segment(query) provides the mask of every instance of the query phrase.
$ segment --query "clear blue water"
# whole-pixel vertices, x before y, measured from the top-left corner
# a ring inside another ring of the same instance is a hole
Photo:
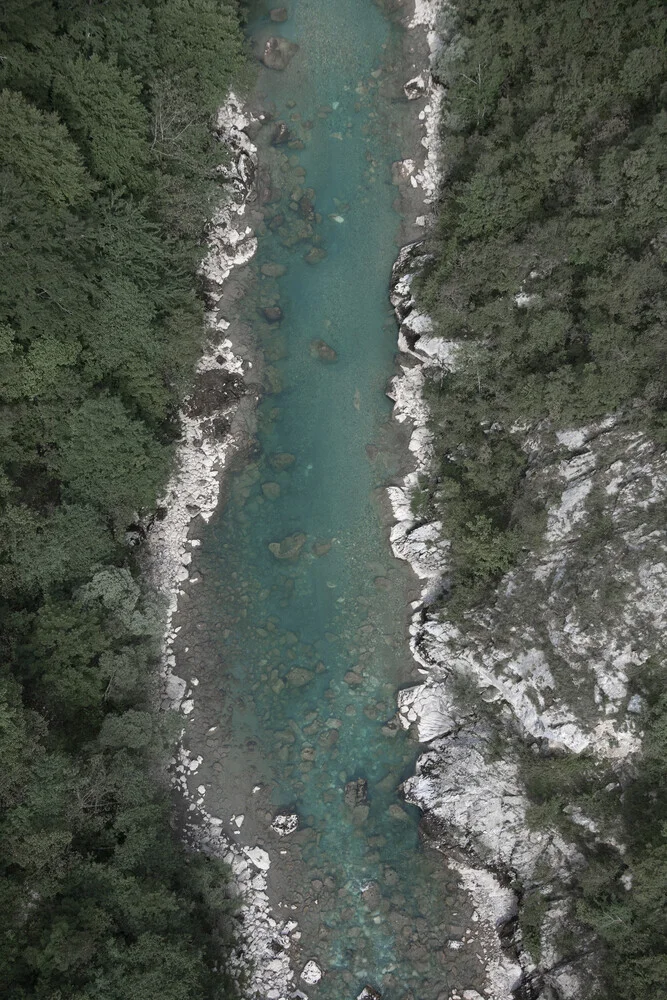
[[[408,597],[417,588],[408,568],[391,557],[383,488],[406,461],[406,443],[390,420],[391,405],[385,393],[396,348],[396,329],[388,301],[388,284],[400,221],[392,207],[391,162],[405,154],[400,139],[407,111],[390,73],[399,55],[399,32],[371,0],[291,0],[287,23],[271,24],[262,8],[248,30],[258,50],[271,33],[294,39],[301,47],[286,72],[261,71],[257,89],[276,119],[287,122],[295,146],[270,147],[272,123],[258,137],[263,163],[271,169],[276,199],[264,205],[266,228],[260,235],[256,281],[243,306],[266,353],[269,391],[261,403],[257,454],[231,480],[226,505],[205,532],[196,565],[204,580],[195,592],[197,623],[184,631],[200,679],[201,735],[192,745],[206,756],[207,808],[220,816],[245,815],[240,842],[264,844],[274,859],[269,885],[273,906],[294,904],[302,933],[300,963],[314,957],[327,973],[308,995],[341,1000],[370,982],[387,997],[436,998],[453,984],[465,988],[479,978],[474,954],[447,947],[466,917],[466,905],[442,858],[420,844],[417,811],[402,804],[396,788],[412,768],[418,747],[392,725],[397,687],[415,676],[407,645]],[[278,806],[299,812],[301,831],[280,842],[267,825]],[[294,559],[278,559],[269,546],[299,532],[307,537]],[[368,782],[367,804],[345,804],[345,784],[360,777]],[[324,361],[311,344],[321,339],[337,353],[337,361]],[[277,303],[283,313],[280,323],[266,323],[261,309]],[[260,272],[267,263],[287,268],[277,280]],[[314,265],[303,258],[316,245],[327,255]],[[308,188],[313,208],[301,201]]]

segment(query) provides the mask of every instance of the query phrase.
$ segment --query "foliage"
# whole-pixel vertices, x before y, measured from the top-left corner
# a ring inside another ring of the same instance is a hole
[[[664,972],[667,961],[667,779],[667,702],[664,667],[649,663],[638,673],[635,684],[646,702],[643,720],[644,738],[641,754],[620,781],[610,768],[587,756],[561,755],[545,757],[526,752],[522,760],[522,774],[531,803],[526,817],[535,828],[556,827],[576,842],[587,863],[575,873],[574,884],[562,889],[574,899],[577,920],[594,931],[602,945],[601,978],[604,998],[627,996],[643,1000],[666,997]],[[587,835],[567,817],[572,805],[596,823],[606,837],[613,833],[626,848],[621,854],[609,843]],[[539,948],[539,929],[534,910],[539,904],[539,890],[533,890],[528,901],[528,911],[520,917],[534,955]],[[574,934],[570,948],[576,952],[577,942]]]
[[[442,124],[443,185],[436,228],[430,240],[431,261],[421,279],[420,302],[434,319],[437,333],[463,345],[455,370],[434,381],[429,390],[438,460],[431,485],[437,513],[452,544],[452,594],[463,606],[481,598],[498,580],[507,561],[498,555],[529,544],[517,506],[525,463],[511,428],[547,419],[555,426],[584,422],[612,411],[664,438],[667,392],[664,326],[666,297],[667,17],[659,0],[592,0],[584,5],[554,0],[462,0],[442,14],[444,42],[435,72],[446,88]],[[465,574],[471,548],[475,556],[475,516],[487,516],[494,525],[488,536],[494,553]],[[501,547],[499,533],[509,533]]]
[[[434,318],[435,332],[459,345],[455,371],[436,376],[427,387],[436,455],[430,483],[423,476],[414,510],[441,521],[451,545],[451,591],[443,612],[451,616],[488,597],[521,550],[535,545],[541,515],[527,501],[525,456],[518,445],[526,428],[575,426],[615,411],[621,420],[664,443],[667,426],[666,304],[667,224],[667,16],[659,0],[544,0],[461,0],[441,13],[442,47],[435,72],[445,87],[441,127],[444,182],[427,265],[418,287],[422,307]],[[631,772],[618,775],[585,756],[525,754],[521,768],[531,801],[527,819],[534,825],[560,828],[576,841],[588,864],[562,893],[574,895],[579,920],[595,931],[603,949],[601,966],[605,996],[649,1000],[667,996],[667,795],[667,701],[663,666],[654,664],[652,679],[639,682],[647,703],[643,749]],[[582,559],[613,545],[614,527],[598,497],[591,495],[580,546]],[[523,901],[529,950],[537,957],[544,896],[533,887]],[[573,822],[571,806],[628,845],[623,855]]]
[[[168,474],[178,406],[191,377],[204,329],[198,273],[205,222],[220,192],[215,167],[224,156],[210,128],[212,114],[234,79],[247,75],[236,0],[67,0],[6,0],[0,13],[0,254],[3,276],[0,292],[0,614],[4,656],[0,670],[0,980],[7,999],[93,1000],[223,998],[235,993],[225,970],[233,920],[225,891],[225,866],[185,851],[173,830],[172,805],[159,777],[175,735],[171,721],[152,710],[159,630],[158,610],[138,582],[124,531],[137,516],[150,513]]]

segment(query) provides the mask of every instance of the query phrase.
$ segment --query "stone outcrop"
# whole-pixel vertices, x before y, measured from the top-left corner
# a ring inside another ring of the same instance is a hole
[[[530,503],[547,509],[542,542],[501,581],[491,605],[469,612],[457,625],[429,614],[429,601],[447,585],[447,548],[439,522],[424,524],[412,513],[411,500],[418,472],[427,470],[432,458],[432,439],[422,389],[428,375],[456,365],[457,344],[434,338],[429,318],[420,313],[410,291],[414,276],[425,260],[420,244],[404,248],[393,275],[392,300],[400,325],[399,344],[405,359],[391,389],[397,419],[411,422],[415,471],[388,491],[397,521],[390,534],[396,556],[409,560],[425,585],[411,625],[411,647],[425,682],[399,692],[398,720],[428,746],[404,787],[405,797],[424,811],[423,830],[457,868],[490,932],[498,930],[495,947],[490,936],[487,970],[492,997],[545,995],[565,1000],[585,996],[595,975],[584,938],[580,955],[565,961],[558,942],[563,929],[575,919],[560,889],[585,861],[576,846],[554,830],[530,830],[525,816],[529,805],[515,746],[533,747],[539,754],[578,754],[585,751],[618,768],[641,746],[636,715],[641,706],[628,688],[632,670],[660,652],[667,619],[667,535],[656,513],[667,496],[667,459],[662,450],[644,436],[627,428],[620,413],[590,426],[555,432],[548,424],[510,429],[529,458],[524,490]],[[516,919],[522,903],[512,884],[543,894],[542,955],[538,963],[524,950]],[[567,812],[591,843],[601,836],[597,824],[575,807]],[[607,831],[605,842],[619,847],[612,832]],[[497,733],[505,740],[499,754]]]

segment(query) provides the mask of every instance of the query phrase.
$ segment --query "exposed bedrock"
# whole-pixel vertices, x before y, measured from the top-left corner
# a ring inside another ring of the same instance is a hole
[[[584,860],[573,839],[551,829],[530,826],[524,767],[526,752],[539,758],[587,753],[621,776],[641,744],[637,719],[642,706],[628,685],[633,671],[658,653],[667,620],[667,535],[656,513],[667,495],[667,458],[651,440],[627,427],[620,413],[588,426],[558,430],[547,424],[510,428],[529,460],[524,488],[528,502],[547,511],[542,538],[502,580],[491,602],[453,622],[429,610],[430,602],[447,589],[448,547],[440,522],[423,523],[412,511],[411,498],[419,473],[430,470],[434,444],[422,388],[430,376],[455,367],[459,344],[436,337],[430,317],[420,312],[411,290],[416,275],[427,260],[422,244],[405,246],[395,267],[390,296],[400,325],[401,373],[391,384],[395,418],[412,424],[411,446],[416,470],[388,490],[396,520],[390,534],[395,555],[410,562],[424,586],[411,626],[411,647],[425,682],[399,692],[398,720],[428,746],[403,788],[407,799],[424,810],[423,831],[455,863],[496,941],[495,956],[487,964],[491,995],[575,999],[589,994],[596,976],[590,940],[583,935],[575,954],[563,955],[560,939],[575,920],[566,887]],[[525,947],[517,918],[527,892],[540,895],[541,956],[537,962]],[[592,845],[602,842],[623,851],[612,828],[601,831],[591,817],[575,806],[566,810],[580,837]]]

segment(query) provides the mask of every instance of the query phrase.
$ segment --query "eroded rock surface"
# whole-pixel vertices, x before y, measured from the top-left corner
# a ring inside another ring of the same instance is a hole
[[[421,245],[404,248],[395,271],[391,298],[400,324],[399,345],[406,359],[391,389],[397,420],[411,422],[416,470],[388,491],[396,519],[390,538],[396,555],[409,561],[426,586],[411,625],[411,646],[425,683],[400,691],[398,719],[429,746],[403,788],[407,799],[424,810],[424,830],[458,868],[491,935],[498,929],[495,946],[489,936],[488,976],[490,994],[500,999],[519,987],[528,994],[583,999],[596,975],[583,938],[579,955],[565,961],[558,940],[575,916],[560,888],[585,861],[573,841],[552,829],[534,830],[527,823],[528,800],[518,747],[531,748],[537,754],[592,754],[612,768],[620,768],[640,748],[636,696],[632,697],[628,682],[634,669],[660,653],[667,619],[667,534],[658,514],[667,497],[667,459],[662,448],[629,427],[620,413],[588,426],[556,431],[549,425],[510,428],[529,460],[525,484],[527,501],[547,511],[542,539],[501,582],[491,604],[468,612],[456,624],[429,613],[429,602],[447,586],[447,541],[438,522],[424,523],[413,513],[411,499],[419,473],[428,470],[434,454],[423,385],[430,372],[454,368],[459,345],[433,336],[431,318],[420,313],[411,292],[413,277],[426,260]],[[510,886],[516,882],[543,897],[542,954],[538,961],[524,950],[516,919],[522,900]],[[601,835],[598,825],[575,806],[566,812],[592,845]],[[605,843],[619,847],[612,831],[606,830]]]

